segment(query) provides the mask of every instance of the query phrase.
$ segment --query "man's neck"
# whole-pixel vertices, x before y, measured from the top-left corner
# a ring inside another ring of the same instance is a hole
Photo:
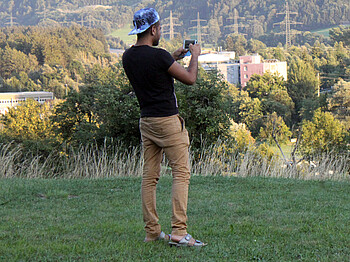
[[[136,46],[138,46],[147,45],[151,47],[153,46],[153,42],[152,39],[148,38],[141,38],[143,39],[138,39],[135,45]]]

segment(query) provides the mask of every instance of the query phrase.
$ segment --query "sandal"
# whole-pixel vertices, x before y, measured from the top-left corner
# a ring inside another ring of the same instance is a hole
[[[170,246],[183,247],[183,246],[192,247],[199,247],[206,246],[207,244],[202,242],[196,239],[194,243],[190,243],[190,241],[193,237],[189,234],[188,234],[182,238],[179,242],[176,242],[171,240],[169,243]]]
[[[161,240],[168,241],[171,239],[171,234],[165,234],[162,230],[161,232],[157,238],[153,239],[147,239],[147,236],[144,240],[144,242],[150,242],[157,241]]]

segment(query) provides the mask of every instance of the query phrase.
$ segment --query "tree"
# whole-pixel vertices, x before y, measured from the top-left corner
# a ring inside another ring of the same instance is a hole
[[[235,51],[237,56],[245,55],[246,53],[246,49],[247,41],[243,35],[233,33],[233,34],[228,35],[224,43],[225,45],[225,49],[229,51]]]
[[[4,126],[2,134],[10,138],[18,141],[33,140],[43,140],[48,139],[53,137],[52,126],[50,120],[51,111],[48,104],[43,104],[42,106],[39,102],[29,99],[17,106],[18,107],[9,108],[9,110],[6,114],[1,117],[1,122]]]
[[[257,53],[262,50],[266,48],[266,45],[262,42],[258,40],[254,39],[250,39],[247,43],[247,44],[246,48],[248,52],[253,53]]]
[[[209,30],[208,31],[208,38],[209,40],[212,44],[217,45],[218,40],[221,34],[221,32],[217,19],[210,19],[208,23]]]
[[[349,128],[350,130],[350,82],[348,82],[341,80],[335,85],[332,93],[330,97],[328,98],[328,102],[329,108],[336,118],[342,122],[348,130]]]
[[[85,85],[79,90],[81,92],[71,91],[66,101],[57,106],[52,120],[56,123],[55,132],[71,145],[96,143],[101,146],[106,138],[117,142],[121,140],[126,147],[139,145],[140,141],[140,136],[138,127],[139,113],[138,103],[136,97],[132,94],[132,89],[123,71],[120,66],[113,68],[112,67],[102,68],[96,65],[91,72],[86,76]]]
[[[342,152],[346,151],[347,143],[345,139],[345,131],[344,127],[339,120],[334,119],[331,113],[327,112],[322,112],[319,108],[315,113],[311,121],[304,120],[302,124],[302,128],[303,132],[299,151],[305,156],[311,157],[311,156],[323,153],[336,152]]]
[[[341,27],[333,28],[329,31],[330,38],[335,42],[344,42],[342,43],[346,46],[350,46],[350,27],[349,27],[339,26]]]
[[[272,75],[268,72],[263,75],[253,75],[247,84],[246,89],[250,97],[254,98],[258,98],[261,102],[261,110],[263,115],[270,114],[274,112],[283,117],[284,121],[291,123],[291,116],[294,109],[294,104],[287,91],[286,84],[283,77],[276,75]]]
[[[306,62],[298,58],[291,60],[288,72],[288,76],[287,87],[288,93],[292,99],[295,104],[296,109],[296,113],[299,114],[302,108],[304,99],[308,99],[317,100],[317,93],[319,86],[319,80],[316,72],[313,66],[308,62]]]
[[[175,88],[179,104],[180,113],[186,121],[186,126],[189,132],[192,141],[191,146],[194,148],[200,148],[202,142],[205,141],[210,145],[216,142],[218,138],[224,139],[229,137],[229,133],[230,121],[228,113],[229,109],[227,101],[229,98],[224,95],[228,89],[228,84],[220,78],[217,72],[210,72],[206,73],[203,69],[200,73],[195,85],[188,86],[176,81]]]
[[[282,144],[287,142],[292,134],[289,129],[286,125],[282,118],[283,117],[278,116],[276,112],[275,112],[271,114],[267,114],[260,129],[258,139],[261,141],[267,142],[269,145],[273,144],[275,139],[277,140],[277,143]]]

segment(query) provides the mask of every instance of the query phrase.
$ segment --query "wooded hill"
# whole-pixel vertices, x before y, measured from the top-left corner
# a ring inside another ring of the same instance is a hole
[[[199,11],[200,18],[207,21],[202,21],[202,26],[208,26],[208,32],[219,32],[219,37],[233,32],[233,19],[236,8],[238,17],[239,31],[255,38],[272,31],[279,32],[279,27],[274,24],[284,20],[285,15],[279,14],[285,12],[285,0],[201,0],[183,1],[177,0],[171,1],[151,0],[147,1],[135,0],[15,0],[0,0],[0,22],[1,26],[20,24],[21,25],[53,24],[60,23],[64,25],[74,22],[88,26],[101,27],[107,32],[121,27],[131,22],[133,12],[139,8],[148,6],[157,8],[163,20],[170,16],[170,10],[177,19],[176,23],[180,25],[174,29],[181,34],[190,33],[189,28],[196,25],[194,21],[197,17]],[[346,0],[294,0],[289,3],[290,11],[299,13],[290,15],[292,21],[303,23],[294,28],[300,30],[315,30],[333,26],[348,22],[350,15],[350,2]]]

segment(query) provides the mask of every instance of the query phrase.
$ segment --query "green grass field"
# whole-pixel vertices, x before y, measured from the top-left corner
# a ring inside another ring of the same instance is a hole
[[[350,184],[346,182],[316,181],[307,181],[287,179],[216,177],[204,177],[196,176],[191,179],[188,210],[189,222],[189,233],[203,241],[208,242],[208,246],[199,249],[183,248],[171,248],[165,242],[143,243],[144,234],[140,203],[140,178],[127,178],[84,180],[0,179],[0,261],[7,261],[350,261],[349,237],[350,233]],[[165,176],[160,179],[158,186],[158,209],[163,229],[166,233],[170,232],[171,205],[170,201],[171,187],[171,177]]]
[[[132,29],[131,25],[129,24],[127,24],[122,28],[114,31],[110,34],[107,36],[111,36],[120,38],[124,42],[129,45],[130,45],[134,44],[136,40],[136,36],[135,35],[129,36],[128,34]]]
[[[312,33],[315,33],[320,34],[326,37],[329,37],[329,30],[335,27],[329,27],[331,28],[321,29],[323,30],[312,31]]]

